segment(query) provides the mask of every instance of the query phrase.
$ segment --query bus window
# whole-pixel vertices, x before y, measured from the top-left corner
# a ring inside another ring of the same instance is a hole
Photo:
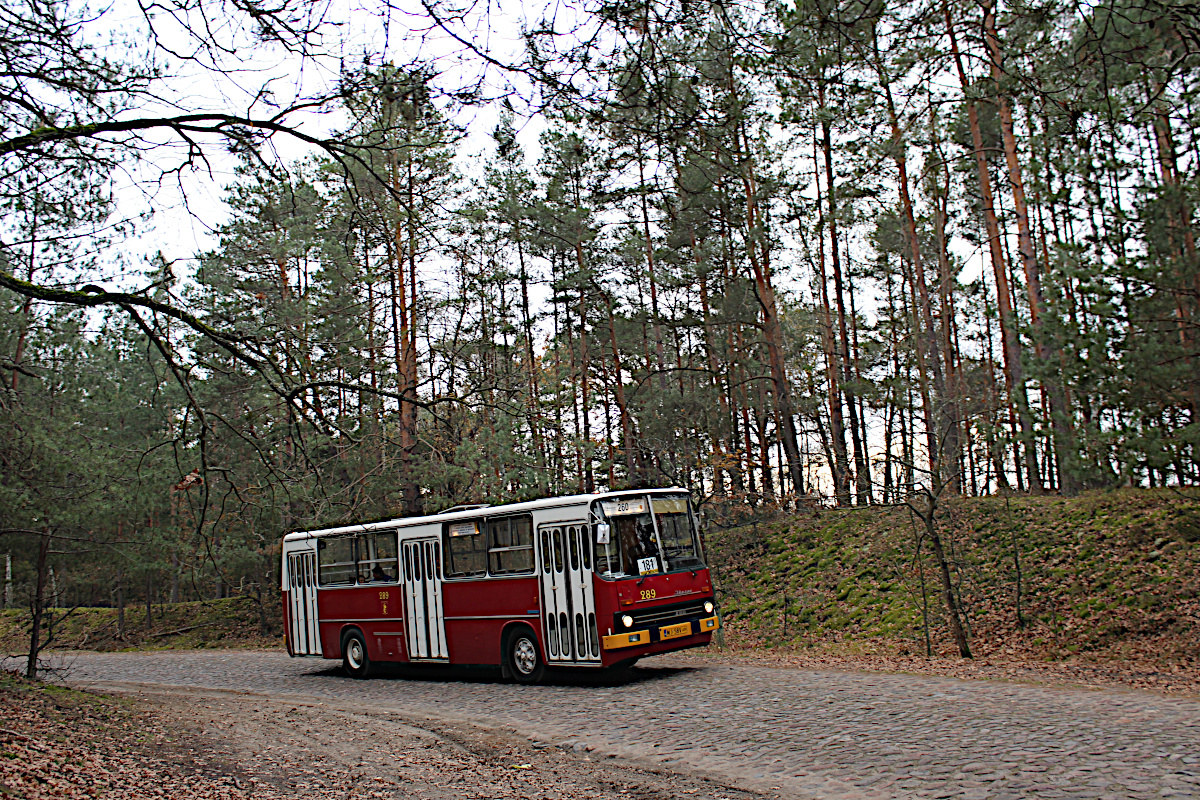
[[[449,577],[462,577],[483,575],[486,570],[486,545],[479,520],[447,522],[445,528],[446,543],[444,552],[445,556],[445,574]]]
[[[606,543],[595,543],[595,555],[596,571],[602,575],[612,576],[621,573],[620,564],[619,547],[610,530],[609,539]],[[585,553],[587,551],[585,543]]]
[[[319,581],[322,586],[343,585],[352,585],[355,581],[354,537],[344,536],[318,540],[319,562]]]
[[[575,529],[574,535],[579,539],[579,544],[581,552],[583,569],[590,570],[592,566],[591,551],[591,542],[587,534],[588,528],[584,526]]]
[[[699,554],[699,549],[688,512],[687,499],[672,497],[661,498],[655,497],[651,499],[651,508],[655,516],[659,537],[666,560],[672,569],[698,569],[704,566]]]
[[[533,529],[531,516],[519,516],[488,520],[488,563],[489,573],[493,575],[528,574],[534,571],[533,550]]]
[[[398,577],[397,539],[395,532],[361,534],[358,538],[358,583],[394,582]]]
[[[571,526],[566,529],[566,536],[568,540],[568,547],[570,559],[570,569],[573,571],[578,571],[580,567],[580,557],[578,541],[578,528]]]
[[[610,526],[610,543],[596,546],[597,570],[606,577],[638,576],[660,572],[704,568],[686,496],[653,496],[649,498],[625,498],[614,501],[605,501],[599,504]]]
[[[549,574],[551,569],[551,562],[550,533],[548,529],[544,528],[541,531],[541,557],[542,569],[544,573]]]
[[[560,573],[563,571],[564,563],[563,540],[563,533],[561,529],[555,528],[552,533],[553,547],[554,571]]]

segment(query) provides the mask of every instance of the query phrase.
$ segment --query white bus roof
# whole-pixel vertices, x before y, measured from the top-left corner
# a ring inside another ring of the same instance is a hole
[[[508,504],[476,506],[429,515],[397,518],[308,531],[297,531],[289,533],[284,537],[284,541],[292,541],[343,534],[362,533],[486,516],[496,514],[516,513],[565,506],[590,504],[594,500],[625,495],[660,494],[672,494],[687,493],[686,489],[679,487],[630,490],[561,496]]]

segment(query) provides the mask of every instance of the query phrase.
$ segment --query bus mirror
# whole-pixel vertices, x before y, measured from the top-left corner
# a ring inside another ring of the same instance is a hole
[[[610,541],[610,536],[611,528],[609,524],[605,523],[596,524],[596,544],[608,544]]]

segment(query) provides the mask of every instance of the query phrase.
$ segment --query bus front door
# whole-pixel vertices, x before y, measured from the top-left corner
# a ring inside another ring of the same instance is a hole
[[[320,646],[316,588],[316,554],[310,551],[290,554],[288,563],[289,581],[289,612],[290,620],[289,633],[293,654],[298,655],[321,655],[322,651]]]
[[[404,575],[404,610],[408,655],[410,660],[446,660],[448,656],[442,599],[441,544],[438,538],[404,541],[402,559]]]
[[[541,553],[540,567],[544,640],[548,663],[595,663],[601,660],[594,598],[592,552],[588,536],[588,526],[581,522],[543,526],[539,530]]]

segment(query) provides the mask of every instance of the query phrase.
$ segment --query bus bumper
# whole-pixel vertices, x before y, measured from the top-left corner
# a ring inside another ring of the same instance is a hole
[[[696,620],[691,620],[650,629],[604,636],[602,640],[604,649],[609,650],[641,646],[713,632],[720,627],[719,617],[712,616]]]

